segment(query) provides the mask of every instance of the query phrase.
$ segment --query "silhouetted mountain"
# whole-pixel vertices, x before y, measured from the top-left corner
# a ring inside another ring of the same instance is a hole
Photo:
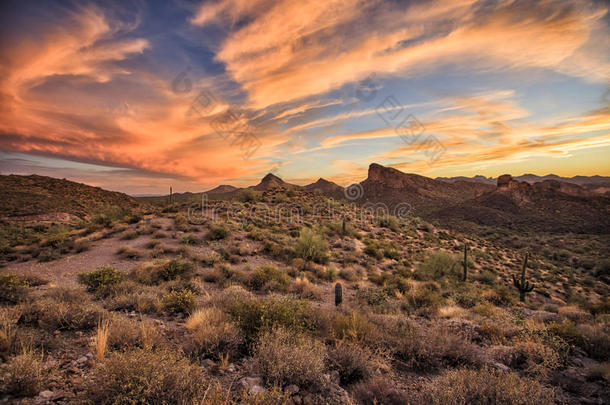
[[[293,188],[298,186],[284,182],[281,178],[269,172],[265,177],[264,176],[258,185],[250,187],[259,191],[263,191],[275,188]]]
[[[323,195],[336,199],[340,199],[344,197],[344,188],[340,186],[333,182],[326,180],[320,177],[316,182],[307,185],[303,187],[304,190],[310,192],[319,191]]]
[[[419,215],[438,208],[476,197],[494,188],[492,185],[470,181],[445,182],[429,178],[421,175],[404,173],[396,169],[374,163],[369,166],[368,178],[361,183],[363,194],[362,198],[363,202],[375,203],[380,202],[388,205],[390,209],[401,203],[408,203]]]

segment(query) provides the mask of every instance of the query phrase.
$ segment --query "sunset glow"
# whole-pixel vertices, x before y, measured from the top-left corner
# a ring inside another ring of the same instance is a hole
[[[406,1],[312,0],[307,2],[255,0],[219,0],[199,2],[54,2],[3,2],[0,53],[0,171],[4,174],[39,174],[61,177],[131,194],[164,193],[171,184],[175,191],[201,191],[219,184],[250,185],[270,171],[292,183],[305,184],[323,177],[343,185],[362,180],[371,161],[431,177],[515,174],[610,175],[610,6],[602,1]],[[410,142],[396,127],[410,121]]]

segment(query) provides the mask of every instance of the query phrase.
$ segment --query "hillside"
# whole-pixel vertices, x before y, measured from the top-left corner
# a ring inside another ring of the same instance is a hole
[[[84,218],[92,215],[101,208],[107,206],[116,206],[127,209],[137,208],[140,204],[133,198],[123,193],[109,191],[79,183],[61,179],[36,175],[23,176],[17,175],[0,176],[0,218],[7,219],[16,219],[23,218],[64,220],[77,217]]]

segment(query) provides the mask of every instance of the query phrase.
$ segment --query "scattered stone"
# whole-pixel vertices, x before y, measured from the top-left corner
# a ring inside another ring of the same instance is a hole
[[[265,388],[259,385],[255,385],[251,387],[250,392],[253,394],[257,395],[265,392]]]
[[[293,395],[299,392],[299,387],[293,384],[291,384],[286,387],[284,391],[288,394],[291,395]]]

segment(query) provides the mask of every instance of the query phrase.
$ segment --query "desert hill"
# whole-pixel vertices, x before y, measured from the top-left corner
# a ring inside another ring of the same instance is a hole
[[[0,217],[8,219],[39,219],[68,220],[75,217],[83,218],[91,215],[97,210],[105,206],[116,206],[127,209],[135,208],[140,205],[137,200],[123,193],[110,191],[68,180],[36,175],[23,176],[19,175],[0,176]]]

